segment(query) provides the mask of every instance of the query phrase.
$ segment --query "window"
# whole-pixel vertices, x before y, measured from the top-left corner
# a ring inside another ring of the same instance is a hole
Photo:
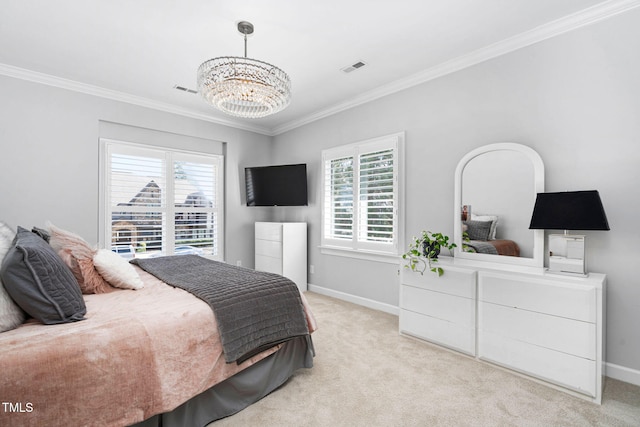
[[[101,246],[109,248],[125,257],[151,257],[163,255],[196,254],[223,261],[223,157],[219,155],[209,155],[183,152],[101,139]]]
[[[402,133],[323,151],[323,201],[322,244],[323,248],[335,248],[355,251],[396,255],[400,246],[401,191],[402,149],[404,138]]]

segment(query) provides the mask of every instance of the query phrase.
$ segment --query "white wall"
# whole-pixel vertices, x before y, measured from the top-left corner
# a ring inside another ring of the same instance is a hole
[[[226,233],[225,258],[234,264],[238,259],[245,265],[253,265],[253,221],[266,219],[267,212],[252,211],[241,204],[244,190],[241,186],[241,174],[246,163],[263,162],[271,156],[271,137],[110,100],[12,78],[0,76],[0,91],[2,98],[0,105],[0,219],[15,227],[19,225],[24,227],[41,226],[48,220],[61,227],[76,232],[93,245],[98,242],[98,161],[100,136],[117,137],[121,128],[111,123],[125,124],[132,128],[120,135],[134,135],[136,142],[146,142],[146,135],[158,135],[157,145],[214,153],[219,153],[222,144],[226,162]]]
[[[275,137],[276,160],[280,162],[305,161],[309,167],[312,206],[281,212],[280,220],[297,220],[302,217],[309,222],[309,263],[315,265],[315,274],[308,276],[311,284],[391,305],[398,305],[397,266],[350,259],[320,254],[320,153],[321,149],[406,130],[406,169],[407,189],[406,240],[424,228],[452,234],[454,170],[460,158],[475,147],[496,142],[517,142],[530,146],[540,154],[546,166],[546,191],[596,189],[600,191],[611,228],[611,232],[587,232],[587,262],[589,270],[606,273],[608,277],[607,308],[607,362],[640,372],[640,344],[637,328],[640,323],[640,277],[638,273],[637,218],[640,207],[640,118],[640,9],[577,30],[307,125]]]

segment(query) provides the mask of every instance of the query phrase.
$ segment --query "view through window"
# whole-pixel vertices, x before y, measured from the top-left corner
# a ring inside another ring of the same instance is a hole
[[[323,151],[323,210],[322,233],[324,247],[340,247],[355,250],[366,250],[392,254],[397,253],[399,233],[400,189],[400,153],[402,141],[401,135],[390,136],[334,148]]]
[[[222,202],[223,190],[222,156],[188,153],[112,141],[103,141],[103,170],[105,217],[105,243],[115,252],[126,258],[194,254],[222,260],[223,207]]]

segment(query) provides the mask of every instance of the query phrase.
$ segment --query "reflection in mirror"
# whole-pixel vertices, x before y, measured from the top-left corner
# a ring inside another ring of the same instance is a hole
[[[572,273],[585,274],[584,260],[585,246],[584,236],[578,235],[567,235],[549,234],[549,244],[548,248],[549,252],[549,270],[556,272],[567,272]]]
[[[510,143],[500,143],[481,147],[467,154],[460,162],[456,171],[456,217],[454,223],[454,238],[458,246],[454,255],[461,258],[533,266],[543,266],[543,234],[538,230],[529,230],[529,223],[537,192],[544,191],[544,173],[542,161],[535,151],[523,145]],[[463,243],[462,238],[463,231],[469,239]]]
[[[463,226],[463,230],[467,231],[471,240],[469,251],[509,256],[520,256],[528,258],[533,257],[533,230],[529,230],[529,223],[535,200],[531,198],[532,183],[534,182],[534,174],[532,162],[522,153],[508,150],[501,150],[484,153],[476,157],[464,167],[462,179],[462,203],[471,214]]]

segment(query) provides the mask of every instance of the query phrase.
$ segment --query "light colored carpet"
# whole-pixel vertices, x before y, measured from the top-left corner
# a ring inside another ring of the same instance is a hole
[[[307,297],[318,320],[319,328],[313,335],[316,352],[313,368],[300,370],[283,386],[252,406],[230,417],[211,423],[209,427],[238,426],[546,426],[640,426],[640,387],[611,379],[606,380],[603,403],[599,406],[470,358],[398,334],[398,317],[321,295],[308,292]]]

